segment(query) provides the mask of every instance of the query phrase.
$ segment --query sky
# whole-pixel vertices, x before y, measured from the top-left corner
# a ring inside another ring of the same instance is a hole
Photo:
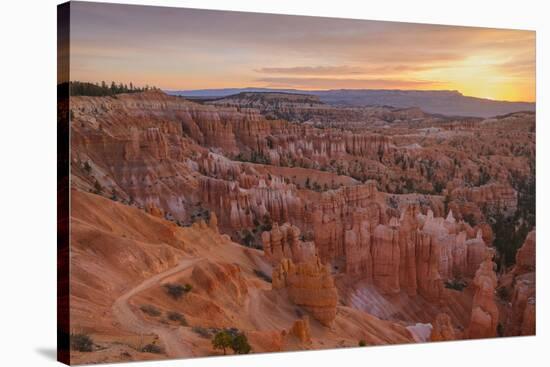
[[[78,2],[71,2],[71,80],[95,82],[112,81],[154,86],[167,90],[256,87],[301,89],[305,90],[350,89],[457,90],[467,96],[513,101],[535,101],[535,31],[464,27],[282,15]]]

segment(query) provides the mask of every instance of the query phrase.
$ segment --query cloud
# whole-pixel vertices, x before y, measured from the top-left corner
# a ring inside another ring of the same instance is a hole
[[[291,77],[269,77],[255,80],[258,82],[265,83],[267,87],[309,89],[368,89],[421,89],[434,88],[438,87],[441,83],[437,81],[419,80],[376,79],[331,78],[313,78]]]
[[[325,77],[347,75],[352,75],[356,76],[361,75],[366,76],[379,75],[398,74],[406,72],[414,72],[429,69],[434,67],[434,65],[422,63],[416,64],[402,64],[382,63],[378,65],[372,64],[361,67],[342,65],[344,66],[305,66],[283,67],[264,67],[253,70],[259,73],[268,74],[311,76],[320,76]]]
[[[343,65],[345,66],[306,66],[284,67],[265,67],[255,70],[260,73],[270,74],[301,75],[340,75],[361,74],[365,74],[365,69],[360,67],[355,67],[349,66]]]
[[[504,75],[512,77],[523,77],[535,80],[536,64],[535,59],[517,59],[510,61],[501,63],[496,65],[496,69]]]

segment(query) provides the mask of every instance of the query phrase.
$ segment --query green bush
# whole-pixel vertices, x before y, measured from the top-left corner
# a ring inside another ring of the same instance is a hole
[[[210,210],[206,209],[201,206],[198,206],[191,214],[191,222],[193,223],[202,219],[207,223],[210,219]]]
[[[445,281],[445,287],[449,289],[455,289],[453,290],[463,291],[463,290],[467,285],[468,284],[464,281],[459,279],[453,279]]]
[[[360,346],[358,347],[363,347],[367,346],[367,344],[365,340],[361,339],[358,344]]]
[[[165,291],[166,291],[168,295],[175,299],[179,299],[185,294],[191,290],[191,285],[187,284],[185,286],[180,284],[170,283],[166,283],[168,284],[164,284]]]
[[[87,174],[89,175],[91,173],[92,169],[92,168],[88,161],[85,162],[83,167]]]
[[[196,326],[192,328],[193,333],[194,332],[203,338],[210,338],[211,336],[211,332],[207,329],[203,327],[197,326]]]
[[[93,346],[94,344],[92,338],[88,335],[80,333],[78,334],[71,334],[71,348],[74,350],[82,352],[90,352],[93,350]]]
[[[96,180],[94,183],[94,186],[93,193],[98,194],[98,195],[102,193],[103,192],[103,188],[100,183]]]
[[[233,328],[231,329],[227,329],[217,332],[212,340],[212,344],[215,349],[222,349],[225,356],[227,348],[231,348],[235,354],[247,354],[251,352],[251,347],[249,343],[245,334],[238,332],[238,329]]]
[[[155,307],[151,305],[142,305],[141,307],[140,305],[140,310],[150,316],[156,317],[161,315],[161,311],[159,310]]]
[[[244,333],[240,333],[235,336],[234,336],[232,340],[231,347],[233,350],[235,354],[246,354],[250,353],[251,349],[251,347]]]
[[[168,319],[172,321],[179,322],[182,326],[186,326],[188,325],[186,320],[184,316],[178,312],[169,312],[167,315]]]
[[[247,229],[244,229],[241,234],[241,239],[244,245],[248,247],[252,247],[254,246],[255,238],[253,234]]]
[[[151,343],[146,345],[140,350],[143,352],[149,353],[160,354],[163,352],[162,348],[155,344],[151,344]]]
[[[510,300],[510,295],[508,289],[505,287],[501,287],[497,288],[497,294],[499,298],[503,300],[508,301]]]
[[[216,334],[212,340],[212,345],[215,349],[219,349],[223,350],[223,354],[226,355],[226,349],[232,347],[233,338],[230,333],[224,330],[217,333]]]

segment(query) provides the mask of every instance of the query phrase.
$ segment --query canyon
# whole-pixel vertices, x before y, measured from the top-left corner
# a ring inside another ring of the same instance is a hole
[[[103,97],[71,96],[71,320],[75,333],[90,335],[96,344],[92,352],[71,351],[72,361],[86,363],[214,355],[222,353],[212,347],[211,338],[222,329],[245,334],[254,353],[481,338],[535,334],[536,279],[534,209],[535,152],[535,113],[526,111],[488,117],[452,117],[432,114],[415,107],[367,106],[335,106],[314,95],[248,92],[197,101],[154,90]],[[175,284],[181,286],[179,297],[169,293]]]

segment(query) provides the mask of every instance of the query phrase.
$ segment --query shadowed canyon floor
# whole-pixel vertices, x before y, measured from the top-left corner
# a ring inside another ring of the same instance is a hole
[[[93,340],[91,351],[71,351],[73,364],[216,355],[224,353],[212,347],[212,338],[222,330],[245,335],[254,353],[535,334],[535,235],[534,220],[535,114],[529,111],[483,119],[433,115],[414,108],[401,109],[385,106],[342,107],[326,104],[314,96],[246,93],[210,101],[196,102],[154,91],[103,97],[71,97],[71,334],[87,336]]]

